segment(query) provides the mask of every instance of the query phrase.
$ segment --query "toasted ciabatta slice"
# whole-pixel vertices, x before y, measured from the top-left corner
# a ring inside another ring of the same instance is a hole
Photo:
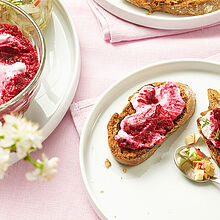
[[[206,115],[210,110],[214,110],[215,109],[220,108],[220,93],[217,91],[213,89],[208,89],[208,97],[209,103],[208,110],[205,111],[201,113],[201,115],[202,117],[199,117],[197,121],[197,124],[199,131],[203,137],[207,145],[209,150],[212,157],[215,161],[220,168],[220,148],[216,148],[212,143],[212,142],[207,139],[203,133],[202,130],[200,122],[201,118]]]
[[[218,0],[126,0],[129,2],[141,8],[147,9],[151,13],[155,11],[159,11],[168,13],[176,15],[185,15],[194,16],[201,15],[209,13],[216,11],[220,9],[220,1]]]
[[[107,126],[108,132],[108,141],[110,149],[112,153],[116,160],[122,164],[132,166],[137,165],[143,162],[149,158],[160,146],[163,142],[157,144],[152,148],[142,148],[134,150],[130,149],[121,148],[118,143],[115,139],[115,137],[118,133],[120,129],[120,124],[123,119],[128,115],[134,114],[136,112],[132,105],[130,101],[135,94],[139,92],[139,90],[128,98],[128,103],[120,114],[116,113],[112,116]],[[192,90],[189,86],[181,83],[176,83],[180,91],[181,96],[185,103],[185,107],[181,115],[178,116],[174,121],[174,126],[171,130],[167,132],[165,136],[165,140],[175,131],[182,125],[193,115],[195,108],[196,101],[194,92]],[[156,87],[166,83],[167,82],[157,82],[155,83],[148,84],[145,86],[151,86]]]

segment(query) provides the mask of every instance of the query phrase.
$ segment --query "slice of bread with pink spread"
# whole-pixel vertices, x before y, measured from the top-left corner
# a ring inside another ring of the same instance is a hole
[[[201,124],[201,119],[206,117],[210,112],[216,109],[220,108],[220,93],[217,91],[213,89],[208,89],[208,97],[209,103],[208,110],[205,111],[201,113],[201,117],[198,118],[197,123],[197,124],[199,131],[203,137],[207,145],[209,150],[212,157],[215,161],[220,168],[220,148],[214,146],[213,142],[208,139],[204,133],[202,127],[205,127],[202,125]],[[215,138],[212,133],[211,136],[211,137]],[[220,137],[215,141],[219,141]],[[211,122],[206,121],[207,124]],[[204,125],[206,126],[208,125]]]
[[[135,149],[128,148],[119,146],[118,142],[115,137],[117,136],[121,128],[121,123],[126,116],[131,115],[136,113],[136,111],[133,107],[131,101],[135,94],[139,93],[141,89],[136,92],[128,98],[128,104],[124,108],[120,114],[116,113],[112,116],[107,126],[108,134],[108,141],[110,149],[112,153],[116,160],[122,164],[132,166],[137,165],[143,162],[149,158],[159,148],[163,142],[190,118],[193,114],[195,110],[196,101],[195,94],[192,90],[188,85],[177,82],[176,84],[179,89],[180,95],[185,103],[185,106],[181,114],[173,120],[173,128],[167,131],[165,134],[164,140],[162,142],[155,144],[152,148],[143,147]],[[145,86],[150,86],[155,88],[161,86],[167,82],[154,82]]]

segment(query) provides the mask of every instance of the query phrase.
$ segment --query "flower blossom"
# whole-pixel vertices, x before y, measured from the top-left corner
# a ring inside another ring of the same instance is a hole
[[[27,161],[33,165],[36,169],[32,172],[26,173],[27,180],[34,180],[38,179],[42,181],[45,180],[50,180],[54,176],[55,176],[57,172],[57,168],[58,158],[54,157],[55,158],[48,159],[45,154],[42,154],[42,160],[36,160],[30,156],[30,152],[42,148],[42,143],[43,139],[39,125],[27,120],[20,115],[16,116],[12,115],[3,115],[4,121],[4,125],[0,124],[0,179],[2,179],[11,162],[10,159],[11,153],[15,153],[18,159],[23,159]]]
[[[34,171],[26,173],[26,178],[31,181],[38,179],[41,181],[49,180],[54,176],[56,175],[57,171],[56,166],[57,168],[58,158],[56,157],[54,157],[49,160],[44,153],[43,155],[42,153],[42,161],[38,160],[36,162],[36,166],[35,164],[36,169]]]
[[[3,134],[2,134],[4,138],[0,139],[0,146],[3,147],[9,147],[14,146],[15,150],[17,153],[18,158],[21,159],[25,157],[28,152],[32,149],[41,149],[42,147],[42,142],[43,140],[41,132],[38,125],[26,120],[26,119],[21,116],[15,117],[17,116],[11,115],[5,115],[4,117],[5,123],[2,128]]]
[[[9,166],[10,152],[10,151],[11,150],[7,149],[0,148],[0,179],[3,179],[4,177],[4,175]]]

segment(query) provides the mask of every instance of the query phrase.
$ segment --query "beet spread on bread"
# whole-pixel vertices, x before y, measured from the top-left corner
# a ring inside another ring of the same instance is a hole
[[[216,11],[220,9],[220,1],[218,0],[126,0],[129,2],[141,8],[143,8],[149,10],[149,12],[159,11],[168,13],[176,15],[185,15],[194,16],[201,15],[209,13]]]
[[[200,132],[204,138],[209,150],[212,157],[220,168],[220,95],[218,91],[212,89],[208,89],[208,94],[209,106],[207,111],[201,113],[201,117],[197,119],[197,125]]]
[[[123,164],[133,166],[141,163],[150,157],[168,137],[189,119],[194,114],[196,100],[195,99],[195,95],[190,87],[182,83],[166,82],[159,82],[146,85],[129,97],[128,103],[120,114],[116,113],[112,116],[108,124],[108,138],[109,146],[113,155],[117,161]]]

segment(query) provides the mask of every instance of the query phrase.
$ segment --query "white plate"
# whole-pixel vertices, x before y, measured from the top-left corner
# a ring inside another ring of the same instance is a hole
[[[25,116],[33,121],[38,122],[43,131],[44,138],[46,139],[50,134],[54,130],[65,114],[75,94],[78,83],[80,71],[80,52],[78,40],[74,25],[66,10],[59,0],[54,0],[54,7],[51,21],[45,32],[43,34],[45,38],[47,51],[46,58],[45,68],[42,75],[41,84],[41,88],[33,102],[25,114]]]
[[[177,30],[178,29],[186,29],[202,27],[215,23],[220,21],[220,10],[208,14],[197,16],[177,16],[161,12],[155,12],[151,15],[147,15],[147,10],[139,8],[131,4],[125,0],[94,0],[99,4],[108,11],[117,16],[123,19],[136,24],[148,27],[163,29]]]
[[[176,148],[184,145],[184,140],[185,136],[197,131],[196,124],[196,120],[200,112],[206,110],[208,106],[207,91],[208,88],[219,89],[220,81],[220,65],[213,62],[198,60],[177,60],[148,66],[128,76],[116,84],[104,94],[94,108],[85,125],[81,136],[80,147],[80,163],[82,176],[93,205],[98,214],[102,219],[151,220],[166,219],[173,220],[198,219],[202,220],[207,219],[219,219],[219,214],[218,210],[220,202],[220,198],[219,193],[220,187],[211,183],[202,184],[193,182],[185,178],[177,169],[174,163],[173,156]],[[155,153],[152,157],[140,165],[132,167],[127,167],[127,173],[122,172],[124,167],[115,161],[108,147],[107,124],[113,113],[118,112],[120,113],[127,102],[128,97],[132,94],[139,88],[147,83],[167,80],[178,81],[188,84],[195,92],[197,96],[197,104],[195,113],[188,123],[183,126],[170,137]],[[105,167],[104,162],[107,157],[113,165],[108,169]],[[208,154],[207,148],[202,145],[201,150]],[[215,174],[219,175],[218,167]]]

